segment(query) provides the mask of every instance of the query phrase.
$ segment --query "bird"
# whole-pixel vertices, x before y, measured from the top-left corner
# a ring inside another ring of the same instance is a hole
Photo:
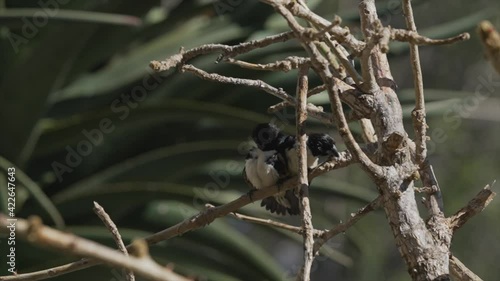
[[[248,153],[245,160],[245,166],[243,170],[243,176],[246,182],[253,188],[250,192],[250,196],[252,191],[280,184],[287,178],[287,163],[285,154],[279,150],[288,136],[282,133],[276,125],[269,123],[257,124],[252,133],[252,138],[257,147],[252,148]],[[293,215],[299,214],[299,202],[297,197],[292,190],[286,190],[269,197],[263,199],[261,205],[272,213],[276,213],[282,215],[288,214]]]
[[[312,169],[317,166],[321,157],[339,157],[340,155],[336,147],[334,139],[330,135],[323,133],[314,133],[306,136],[307,156],[307,165],[308,169]],[[288,136],[286,140],[282,144],[284,148],[282,148],[286,154],[288,171],[290,175],[298,175],[298,143],[295,136]]]
[[[248,153],[245,160],[245,166],[243,170],[243,176],[246,182],[253,188],[249,194],[255,190],[281,184],[287,179],[297,174],[298,168],[298,143],[295,136],[284,134],[276,125],[269,123],[263,123],[257,125],[252,132],[252,137],[257,147],[252,148]],[[289,189],[263,199],[260,205],[270,212],[282,215],[298,215],[300,212],[299,199],[294,190]],[[308,168],[311,169],[317,166],[320,156],[339,156],[333,138],[326,134],[317,133],[308,135],[306,143],[308,150]]]

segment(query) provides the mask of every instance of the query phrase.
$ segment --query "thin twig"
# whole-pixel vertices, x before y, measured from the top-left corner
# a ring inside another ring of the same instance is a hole
[[[309,190],[307,156],[307,136],[305,130],[305,123],[307,119],[307,112],[306,108],[308,87],[308,79],[307,74],[310,67],[306,66],[299,69],[297,87],[296,126],[297,130],[298,154],[298,164],[299,189],[303,233],[304,249],[304,263],[296,280],[305,281],[310,280],[311,268],[314,259],[313,250],[314,241],[313,234],[314,228],[312,222],[312,216],[309,199]]]
[[[371,161],[371,160],[362,150],[359,145],[355,140],[350,129],[349,128],[343,111],[341,102],[339,96],[339,89],[334,85],[329,85],[329,96],[333,114],[336,117],[338,130],[343,138],[346,145],[353,155],[356,160],[359,161],[364,168],[372,173],[373,176],[380,177],[382,174],[382,168]]]
[[[432,194],[436,192],[437,190],[436,186],[433,186],[429,187],[426,186],[422,187],[414,187],[415,192],[427,194]]]
[[[281,110],[286,107],[293,106],[295,105],[288,103],[290,102],[283,101],[269,107],[268,109],[268,113],[273,113]],[[318,94],[326,90],[326,86],[323,84],[322,85],[315,87],[308,91],[307,96],[308,97]]]
[[[312,96],[320,93],[324,91],[326,91],[326,85],[324,84],[317,86],[309,90],[307,94],[307,97],[311,97]]]
[[[254,223],[263,225],[270,226],[282,229],[298,234],[302,235],[303,233],[303,228],[279,222],[269,219],[264,219],[251,216],[244,215],[236,212],[231,212],[229,215],[239,220],[246,221]],[[322,235],[324,231],[322,230],[314,229],[313,231],[313,235],[314,237],[318,237]],[[209,205],[209,207],[214,208],[215,206],[208,204],[205,206]]]
[[[101,220],[111,233],[114,240],[119,250],[126,256],[128,256],[128,252],[116,225],[102,207],[98,203],[94,201],[94,207],[93,209],[96,214]],[[135,277],[132,271],[126,269],[126,281],[134,281]]]
[[[125,268],[131,270],[140,276],[149,280],[166,281],[187,281],[188,279],[177,274],[154,262],[149,256],[145,257],[126,256],[122,253],[115,250],[92,241],[71,234],[65,233],[43,225],[41,221],[38,217],[32,217],[27,220],[18,218],[16,222],[16,234],[20,237],[34,244],[53,249],[72,255],[83,257],[87,257],[114,267]],[[9,225],[8,217],[0,214],[0,232],[6,233],[9,230],[5,227]],[[11,277],[2,277],[2,280],[27,280],[18,277],[21,275],[15,275]]]
[[[416,30],[410,29],[411,30],[398,29],[390,28],[390,39],[403,42],[408,42],[413,45],[441,45],[450,44],[470,39],[470,33],[462,33],[456,36],[448,38],[442,39],[432,39],[421,35],[416,32]]]
[[[410,41],[410,53],[412,69],[414,78],[415,96],[416,97],[414,110],[412,112],[412,116],[415,135],[416,153],[416,164],[420,166],[425,160],[427,156],[427,148],[426,144],[427,138],[426,133],[427,129],[426,118],[425,99],[424,94],[422,72],[420,62],[418,45]],[[404,13],[407,27],[410,31],[417,32],[414,20],[412,7],[411,6],[411,0],[404,0],[403,5]]]
[[[354,81],[356,85],[361,86],[362,84],[362,79],[361,75],[357,72],[349,57],[344,53],[346,52],[344,48],[339,44],[335,41],[333,41],[326,37],[324,41],[326,44],[335,55],[342,64],[342,65],[345,69],[349,75]],[[343,79],[346,77],[340,77],[339,78]]]
[[[316,241],[314,245],[314,253],[317,254],[322,246],[329,240],[338,234],[343,233],[357,222],[363,217],[367,214],[379,208],[382,205],[383,197],[379,196],[371,202],[360,209],[356,213],[352,213],[349,219],[345,222],[337,225],[331,229],[324,232],[322,236],[318,239]]]
[[[490,185],[486,185],[472,200],[470,200],[466,206],[462,208],[450,217],[448,219],[449,226],[454,232],[461,227],[471,218],[486,208],[488,204],[492,201],[496,193],[491,190]]]
[[[219,52],[223,54],[217,60],[221,61],[229,57],[233,57],[256,49],[265,47],[275,43],[287,41],[295,37],[292,32],[285,32],[279,34],[266,37],[262,39],[245,42],[235,46],[231,46],[220,44],[207,44],[186,51],[182,48],[178,53],[162,61],[150,61],[150,67],[157,72],[166,71],[174,67],[177,67],[186,63],[190,60],[198,56],[207,54]]]
[[[227,84],[242,85],[262,90],[289,103],[294,105],[296,102],[294,98],[287,93],[281,88],[276,88],[260,80],[256,80],[239,78],[229,77],[213,73],[209,73],[202,70],[193,66],[193,65],[188,64],[182,66],[181,70],[189,72],[194,74],[200,78],[205,80]],[[322,110],[315,106],[310,103],[307,107],[308,113],[315,118],[327,124],[331,124],[331,115],[322,111]]]
[[[310,59],[308,58],[298,57],[294,56],[290,56],[282,60],[273,63],[263,64],[256,64],[243,61],[231,58],[228,58],[227,61],[231,64],[237,65],[243,68],[255,70],[266,71],[280,71],[287,72],[293,69],[296,69],[303,65],[310,64]]]

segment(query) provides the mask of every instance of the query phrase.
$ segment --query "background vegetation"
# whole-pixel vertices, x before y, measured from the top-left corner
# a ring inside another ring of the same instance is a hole
[[[59,1],[53,17],[43,24],[43,16],[19,8],[41,8],[42,1],[5,1],[0,1],[0,152],[2,170],[14,163],[18,167],[17,180],[16,214],[22,218],[36,213],[47,223],[112,246],[111,235],[92,211],[92,201],[98,201],[114,219],[126,241],[163,229],[197,212],[205,203],[220,204],[230,201],[248,190],[241,176],[245,145],[250,131],[256,123],[274,120],[293,130],[293,110],[272,116],[266,113],[267,107],[277,102],[276,98],[254,90],[205,82],[191,76],[171,72],[155,77],[147,67],[150,60],[161,59],[178,51],[179,47],[191,48],[204,43],[234,44],[287,30],[285,22],[268,7],[255,1],[125,1],[119,0]],[[500,131],[500,78],[483,58],[481,45],[474,29],[479,20],[488,19],[500,28],[500,11],[497,1],[414,1],[417,26],[423,34],[434,38],[450,36],[468,30],[472,36],[470,41],[443,47],[421,47],[421,55],[429,114],[430,156],[443,192],[447,214],[454,212],[485,185],[498,178],[500,167],[498,158]],[[168,241],[151,249],[156,261],[174,264],[176,271],[205,280],[285,280],[301,266],[301,236],[224,217],[205,228]],[[409,280],[382,211],[362,220],[347,233],[332,240],[314,264],[312,280]],[[328,228],[377,196],[376,189],[355,165],[320,177],[313,182],[311,192],[314,223],[319,228]],[[472,270],[486,280],[495,280],[500,274],[497,262],[500,258],[500,205],[497,200],[455,236],[451,250]],[[393,44],[390,61],[407,117],[413,106],[413,83],[406,44]],[[252,72],[225,64],[215,64],[215,56],[195,61],[204,70],[241,77],[257,77],[293,93],[296,74]],[[76,260],[18,242],[17,261],[19,272],[38,270]],[[310,7],[328,19],[340,14],[345,25],[356,31],[359,24],[355,1],[310,1]],[[292,42],[257,51],[245,57],[248,61],[267,62],[299,53],[300,48]],[[122,272],[99,267],[59,277],[53,280],[122,280]],[[383,23],[398,27],[404,27],[399,1],[378,1]],[[273,217],[255,203],[240,212],[261,217]],[[325,131],[337,136],[336,130],[311,119],[309,131]],[[1,208],[5,211],[5,177],[0,177]],[[90,141],[88,132],[95,132],[88,154],[81,142]],[[126,99],[142,89],[146,90],[140,101]],[[310,99],[320,105],[329,101],[325,94]],[[5,240],[0,239],[1,261],[3,274]],[[299,224],[298,218],[278,218],[293,224]],[[101,130],[103,120],[108,120],[109,133]],[[80,160],[69,153],[81,149]],[[35,27],[30,34],[29,23]],[[95,134],[99,128],[102,139]]]

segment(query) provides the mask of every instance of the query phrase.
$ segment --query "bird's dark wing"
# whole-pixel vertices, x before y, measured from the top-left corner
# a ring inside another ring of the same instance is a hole
[[[261,206],[265,207],[266,209],[272,213],[275,213],[279,215],[286,215],[287,209],[285,206],[279,204],[276,200],[274,196],[269,196],[271,197],[264,198],[261,203]]]
[[[300,212],[300,205],[299,199],[295,193],[293,189],[291,190],[287,190],[285,193],[285,199],[287,199],[291,207],[286,209],[290,215],[298,215]]]
[[[286,160],[286,156],[278,152],[275,153],[265,160],[266,164],[273,166],[274,169],[278,172],[279,178],[283,178],[287,177],[288,173],[287,165]]]

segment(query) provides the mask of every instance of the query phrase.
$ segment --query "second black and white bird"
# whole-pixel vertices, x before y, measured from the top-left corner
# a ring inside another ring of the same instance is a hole
[[[245,179],[253,188],[258,189],[264,188],[279,184],[288,178],[297,174],[298,168],[298,158],[297,154],[298,144],[295,137],[282,133],[274,124],[258,124],[252,133],[252,138],[257,146],[251,149],[247,155],[243,175]],[[308,151],[308,168],[314,168],[318,163],[320,156],[339,157],[333,138],[326,134],[310,134],[306,142]],[[261,205],[271,212],[283,215],[287,213],[291,215],[296,215],[300,213],[299,200],[294,190],[285,190],[262,200]]]

